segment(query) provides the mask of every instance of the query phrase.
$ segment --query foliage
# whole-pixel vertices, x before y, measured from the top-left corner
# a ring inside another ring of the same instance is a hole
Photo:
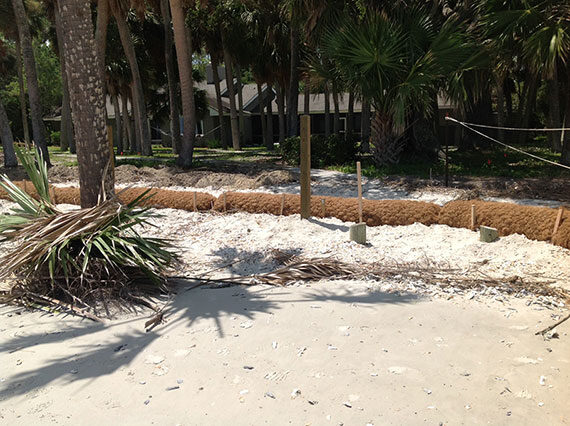
[[[322,135],[311,135],[311,167],[320,168],[327,166],[345,164],[353,161],[356,153],[356,144],[354,140],[346,140],[342,135],[332,135],[328,138]],[[300,137],[291,137],[286,139],[280,146],[281,154],[284,161],[288,164],[298,166],[300,162]]]
[[[127,205],[122,205],[116,197],[102,201],[93,208],[62,212],[54,204],[50,196],[46,165],[38,151],[34,156],[18,148],[17,154],[35,188],[36,200],[29,195],[4,176],[0,185],[18,205],[11,214],[0,216],[0,241],[11,241],[11,248],[1,257],[0,279],[13,279],[9,289],[0,293],[0,300],[25,303],[53,300],[83,307],[92,307],[96,301],[137,301],[142,303],[146,291],[157,293],[165,289],[164,271],[176,260],[176,256],[170,251],[171,245],[162,239],[142,237],[137,229],[150,224],[149,219],[155,216],[149,209],[136,206],[147,199],[146,193]]]

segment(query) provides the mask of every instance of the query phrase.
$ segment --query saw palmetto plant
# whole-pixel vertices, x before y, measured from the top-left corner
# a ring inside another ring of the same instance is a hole
[[[5,176],[1,177],[0,185],[17,205],[10,214],[0,216],[0,243],[3,247],[0,256],[0,301],[36,306],[40,305],[67,309],[84,314],[103,306],[110,315],[108,308],[110,301],[121,306],[139,304],[150,306],[149,298],[166,290],[165,270],[177,260],[169,242],[161,239],[144,237],[139,232],[142,226],[151,225],[149,221],[155,214],[148,208],[138,208],[138,204],[148,199],[146,192],[125,206],[115,197],[105,200],[91,208],[61,212],[51,200],[46,165],[37,151],[35,155],[18,148],[17,154],[37,193],[34,197],[21,190]]]

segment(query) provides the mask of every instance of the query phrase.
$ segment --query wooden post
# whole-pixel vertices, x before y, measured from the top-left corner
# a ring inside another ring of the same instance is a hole
[[[359,223],[363,223],[363,218],[362,209],[363,211],[362,202],[362,194],[361,173],[361,164],[362,163],[358,162],[356,163],[357,169],[357,173],[358,195],[358,207],[359,219]]]
[[[311,130],[310,129],[310,115],[303,115],[301,118],[300,134],[301,132],[300,173],[301,205],[301,219],[307,219],[310,217],[311,209],[310,210],[311,198],[310,175],[311,154],[310,143]]]
[[[193,192],[193,207],[195,213],[197,210],[197,196],[196,192]]]
[[[475,230],[476,226],[476,206],[473,204],[472,203],[471,210],[471,229],[474,230]]]
[[[223,198],[223,211],[226,212],[227,212],[227,197],[225,191],[222,196]]]
[[[285,194],[282,194],[280,209],[280,213],[278,214],[283,215],[285,202]]]
[[[449,185],[449,161],[448,154],[449,150],[448,131],[448,123],[446,119],[444,127],[445,153],[445,186],[448,187]]]
[[[326,202],[324,198],[322,199],[321,200],[321,209],[322,217],[324,218],[326,215]]]
[[[553,238],[556,233],[557,233],[559,227],[564,211],[564,207],[560,207],[558,211],[558,214],[555,222],[554,229],[552,235]]]

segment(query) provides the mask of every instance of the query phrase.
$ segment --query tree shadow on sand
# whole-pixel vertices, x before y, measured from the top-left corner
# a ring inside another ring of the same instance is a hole
[[[0,353],[6,361],[7,355],[21,351],[33,351],[40,354],[49,345],[59,345],[56,349],[50,348],[56,354],[45,360],[40,367],[20,372],[16,371],[4,377],[5,381],[0,384],[0,402],[21,395],[33,395],[47,386],[83,381],[86,388],[92,380],[112,374],[130,365],[140,353],[158,339],[181,329],[186,332],[192,330],[198,321],[213,321],[221,340],[227,337],[222,327],[222,319],[238,316],[244,321],[251,320],[264,313],[275,313],[288,304],[295,303],[341,303],[372,307],[384,304],[410,304],[418,298],[410,294],[392,294],[381,292],[368,292],[355,294],[348,290],[338,292],[316,287],[309,292],[300,293],[298,297],[285,297],[295,295],[295,287],[277,291],[269,286],[236,286],[216,289],[202,288],[186,291],[194,282],[183,282],[178,288],[178,293],[171,301],[165,312],[166,322],[147,334],[143,327],[146,317],[113,322],[103,325],[79,321],[70,327],[62,327],[61,332],[50,333],[36,332],[26,335],[18,335],[1,344]],[[82,338],[90,334],[89,343],[82,342]]]

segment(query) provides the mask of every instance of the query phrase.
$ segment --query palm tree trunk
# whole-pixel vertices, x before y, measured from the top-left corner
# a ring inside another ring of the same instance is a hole
[[[109,18],[109,0],[98,0],[97,5],[97,11],[96,30],[95,38],[97,53],[99,60],[99,71],[102,81],[106,82],[106,49],[107,33]]]
[[[73,127],[71,113],[71,109],[69,97],[69,89],[65,67],[65,62],[63,46],[63,33],[58,8],[54,6],[54,12],[58,47],[58,51],[61,67],[63,96],[62,97],[62,110],[61,117],[60,140],[60,150],[65,151],[70,147],[73,136]]]
[[[128,61],[131,72],[133,84],[133,97],[135,116],[135,126],[137,130],[137,135],[140,140],[141,153],[145,156],[152,156],[152,150],[151,139],[147,121],[147,114],[142,81],[130,30],[125,17],[118,8],[111,8],[116,21],[122,46]]]
[[[330,137],[331,133],[331,123],[330,104],[330,100],[329,87],[328,82],[325,82],[324,91],[324,106],[325,112],[324,110],[325,118],[324,116],[325,122],[325,136],[326,138]]]
[[[131,113],[133,117],[134,130],[133,134],[134,138],[133,139],[134,150],[133,152],[140,156],[142,152],[142,145],[141,132],[140,134],[142,124],[140,120],[140,112],[138,108],[138,103],[134,100],[135,92],[134,83],[131,81],[129,85],[130,99],[131,109]]]
[[[258,81],[257,83],[258,101],[259,107],[261,127],[262,139],[262,144],[266,147],[268,146],[267,129],[267,125],[265,113],[265,103],[262,90],[262,86]]]
[[[130,149],[130,139],[131,141],[130,135],[131,131],[129,122],[130,120],[128,113],[127,106],[127,98],[124,92],[125,91],[121,91],[119,96],[120,96],[121,107],[122,125],[122,130],[121,128],[123,145],[122,147],[122,151],[119,152],[121,155]]]
[[[230,54],[226,46],[222,30],[222,39],[224,59],[226,71],[226,80],[229,97],[230,105],[231,132],[232,136],[232,144],[234,149],[239,150],[240,148],[240,137],[237,113],[236,109],[235,94],[233,79],[233,74],[231,58]]]
[[[361,151],[365,153],[369,153],[370,151],[371,121],[371,107],[370,103],[368,99],[364,98],[362,101],[361,122]]]
[[[181,167],[188,168],[192,165],[195,136],[196,122],[196,115],[194,94],[193,87],[192,64],[192,40],[189,32],[185,25],[185,14],[181,0],[170,0],[171,15],[173,23],[175,44],[176,49],[179,73],[182,98],[182,105],[184,124],[184,129],[181,149],[178,159],[178,163]]]
[[[114,144],[117,148],[117,152],[119,153],[123,151],[122,130],[121,118],[119,102],[117,93],[113,93],[111,97],[114,110],[115,114],[115,119],[114,140]]]
[[[216,101],[218,112],[218,118],[219,136],[222,148],[227,150],[226,127],[224,120],[224,113],[221,92],[220,84],[220,80],[218,72],[219,63],[217,55],[212,53],[212,50],[210,50],[210,54],[213,71],[213,77],[215,89],[216,97]]]
[[[291,51],[290,70],[290,82],[287,103],[287,122],[288,128],[287,132],[289,137],[297,136],[298,130],[298,104],[299,82],[299,30],[292,25],[290,32],[290,47]]]
[[[354,91],[351,90],[349,93],[348,107],[348,111],[346,121],[346,137],[349,141],[353,137],[354,129],[354,110],[355,96]]]
[[[121,98],[123,114],[123,120],[125,124],[128,143],[129,144],[125,143],[125,148],[128,148],[131,153],[137,153],[136,139],[135,132],[132,119],[128,109],[128,105],[130,97],[128,87],[125,87],[124,91],[121,94]],[[132,107],[132,101],[131,104]]]
[[[497,79],[496,85],[497,95],[497,116],[498,126],[502,127],[506,126],[505,101],[504,96],[504,79]],[[505,131],[500,129],[498,131],[498,139],[503,142],[505,142]]]
[[[537,94],[538,84],[538,76],[534,73],[529,73],[525,83],[525,88],[523,91],[523,105],[520,109],[520,115],[521,119],[519,127],[524,128],[528,128],[530,121],[530,117],[535,107]],[[526,141],[529,132],[520,132],[519,143],[524,144]]]
[[[178,104],[177,87],[177,82],[175,74],[173,51],[173,36],[172,32],[170,11],[168,3],[168,0],[160,0],[160,7],[163,20],[163,26],[165,35],[164,48],[165,60],[169,94],[169,128],[171,137],[173,154],[178,154],[181,148],[180,125],[180,116]]]
[[[17,158],[14,151],[14,141],[8,117],[1,99],[0,100],[0,139],[2,143],[4,159],[4,167],[8,168],[17,166]]]
[[[34,143],[41,152],[43,157],[47,164],[51,166],[47,144],[45,127],[42,118],[39,87],[36,66],[28,20],[23,4],[23,0],[12,0],[12,4],[20,41],[25,70],[30,108],[30,113],[32,124],[32,128]]]
[[[66,30],[63,38],[66,67],[70,89],[70,94],[75,135],[77,143],[81,205],[84,208],[96,205],[101,194],[108,196],[114,192],[114,177],[111,160],[111,153],[107,137],[105,118],[104,114],[105,104],[104,94],[95,42],[93,35],[93,27],[89,2],[82,0],[59,0],[58,4],[62,25]]]
[[[548,124],[550,128],[561,128],[560,111],[560,94],[559,89],[557,68],[555,66],[552,76],[547,81],[547,89],[549,102],[548,117]],[[561,132],[549,132],[552,150],[556,152],[561,152],[562,145],[561,144]]]
[[[279,121],[279,143],[282,144],[285,139],[286,129],[285,120],[286,122],[285,111],[285,91],[280,84],[277,91],[277,101]]]
[[[308,75],[305,77],[304,94],[304,115],[310,115],[310,79]]]
[[[238,98],[238,108],[239,120],[240,140],[244,140],[245,130],[245,121],[243,107],[243,87],[241,77],[242,79],[242,73],[241,68],[238,63],[235,70],[236,72],[236,87]]]
[[[334,107],[334,133],[339,136],[340,130],[340,121],[339,100],[339,96],[336,84],[334,82],[332,85],[332,91]]]
[[[25,95],[24,77],[23,72],[22,66],[23,66],[22,62],[21,45],[18,37],[16,37],[16,65],[18,78],[19,88],[19,99],[23,131],[24,139],[26,143],[30,143],[29,125],[28,120],[27,107]]]
[[[273,125],[273,113],[272,106],[273,90],[272,86],[268,84],[267,89],[269,96],[266,103],[267,107],[267,145],[268,150],[274,150]]]
[[[570,130],[565,130],[562,134],[562,146],[561,163],[566,165],[570,165]],[[567,70],[566,100],[565,101],[565,109],[563,125],[564,128],[570,128],[570,66]]]

